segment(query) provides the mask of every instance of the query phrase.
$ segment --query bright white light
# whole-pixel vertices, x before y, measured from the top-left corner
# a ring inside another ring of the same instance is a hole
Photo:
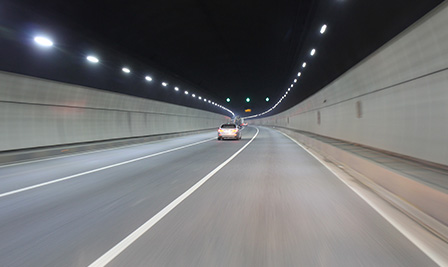
[[[310,53],[311,56],[314,56],[316,52],[315,48],[314,50],[313,48]]]
[[[193,95],[191,96],[195,98],[197,96],[195,94],[191,94]]]
[[[197,98],[200,100],[203,98],[200,96]]]
[[[173,88],[176,90],[174,91],[179,91],[179,88],[177,87]]]
[[[152,81],[152,78],[150,76],[146,76],[145,79],[148,81]]]
[[[205,103],[207,100],[205,97],[204,99]]]
[[[299,77],[302,75],[300,71],[297,75]]]
[[[297,83],[297,79],[294,79],[294,83]]]
[[[190,93],[187,91],[183,92],[187,95]]]
[[[98,63],[99,61],[99,59],[93,56],[87,56],[87,60],[93,63]]]
[[[130,73],[130,69],[125,67],[121,69],[123,70],[122,71],[126,73]]]
[[[208,103],[211,103],[210,99],[209,101],[208,99]]]
[[[290,89],[292,88],[288,88],[288,91],[292,90]]]
[[[290,87],[293,87],[295,85],[293,84],[292,83]]]
[[[53,42],[49,39],[45,37],[39,36],[38,36],[34,38],[34,41],[38,44],[42,46],[50,47],[53,46]]]
[[[169,84],[165,82],[162,82],[162,85],[165,87]]]
[[[305,61],[302,65],[302,68],[305,68],[307,64]]]
[[[326,30],[327,26],[325,23],[321,28],[320,33],[323,34]]]

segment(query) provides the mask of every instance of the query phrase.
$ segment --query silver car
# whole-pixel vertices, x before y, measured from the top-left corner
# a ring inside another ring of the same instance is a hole
[[[221,125],[218,130],[218,140],[227,139],[235,139],[237,140],[242,138],[241,128],[236,125],[237,124],[231,123],[227,123]]]

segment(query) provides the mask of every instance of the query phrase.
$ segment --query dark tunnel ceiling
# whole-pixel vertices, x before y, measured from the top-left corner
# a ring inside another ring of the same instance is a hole
[[[281,0],[273,1],[247,0],[243,1],[164,0],[149,1],[11,1],[33,14],[28,18],[49,28],[54,25],[68,29],[84,37],[110,47],[143,63],[157,66],[160,70],[168,72],[214,97],[216,101],[244,116],[243,108],[252,107],[252,114],[268,110],[283,94],[296,76],[302,62],[307,61],[308,65],[298,83],[274,113],[287,109],[300,102],[329,83],[421,17],[442,1],[438,0],[387,0],[366,1],[344,0],[300,1]],[[328,24],[328,30],[323,36],[319,32],[322,24]],[[318,52],[312,59],[308,53],[314,47]],[[253,101],[248,105],[243,100],[249,96]],[[224,103],[227,97],[231,98],[231,103]],[[271,101],[267,104],[264,97],[270,97]]]

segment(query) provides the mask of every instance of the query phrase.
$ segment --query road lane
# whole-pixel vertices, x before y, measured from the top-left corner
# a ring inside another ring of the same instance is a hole
[[[436,266],[434,262],[430,259],[321,164],[306,152],[278,132],[262,127],[259,136],[249,147],[205,184],[115,259],[107,266]]]
[[[406,266],[435,266],[433,262],[316,160],[291,141],[276,131],[260,127],[260,133],[246,149],[115,258],[108,266],[325,266],[329,265]],[[247,127],[241,141],[211,141],[187,148],[78,177],[74,179],[0,198],[0,266],[87,266],[142,225],[246,144],[256,131],[254,127]],[[14,182],[14,177],[27,185],[36,180],[56,179],[55,173],[72,172],[87,169],[81,163],[96,159],[98,166],[109,162],[109,153],[99,153],[75,155],[72,161],[60,166],[57,159],[26,164],[26,170],[17,169],[16,177],[12,171],[6,180]],[[197,135],[178,139],[110,151],[114,162],[127,159],[131,156],[145,155],[202,139]],[[23,179],[19,179],[25,173],[32,174]]]
[[[229,163],[245,149],[250,145],[257,136],[259,132],[257,128],[257,131],[250,141],[248,142],[241,148],[230,157],[205,176],[181,195],[160,211],[150,219],[120,242],[109,250],[94,262],[88,266],[90,267],[101,267],[106,265],[132,244],[143,235],[181,203],[198,189],[218,172]],[[241,134],[240,134],[238,139],[241,139]]]
[[[143,157],[152,154],[161,153],[165,151],[210,140],[216,137],[215,132],[201,134],[152,142],[146,144],[134,145],[110,149],[89,152],[32,161],[12,164],[0,166],[0,194],[21,188],[50,181],[107,166],[125,161]]]
[[[75,179],[58,183],[13,195],[0,198],[0,266],[86,266],[163,208],[245,144],[254,133],[255,129],[248,129],[243,140],[235,142],[231,141],[220,142],[216,140],[166,154],[79,177]],[[45,161],[41,164],[48,164],[51,162]]]

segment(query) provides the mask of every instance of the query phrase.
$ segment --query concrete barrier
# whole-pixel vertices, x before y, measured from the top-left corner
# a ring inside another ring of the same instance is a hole
[[[429,228],[437,232],[440,237],[448,240],[448,192],[439,190],[435,187],[419,182],[400,172],[395,171],[368,159],[332,145],[296,131],[292,131],[284,128],[277,129],[284,132],[302,144],[311,148],[337,164],[348,166],[354,171],[367,177],[377,184],[381,186],[400,198],[405,200],[425,213],[445,225],[444,227],[433,222],[425,223],[430,225]]]

